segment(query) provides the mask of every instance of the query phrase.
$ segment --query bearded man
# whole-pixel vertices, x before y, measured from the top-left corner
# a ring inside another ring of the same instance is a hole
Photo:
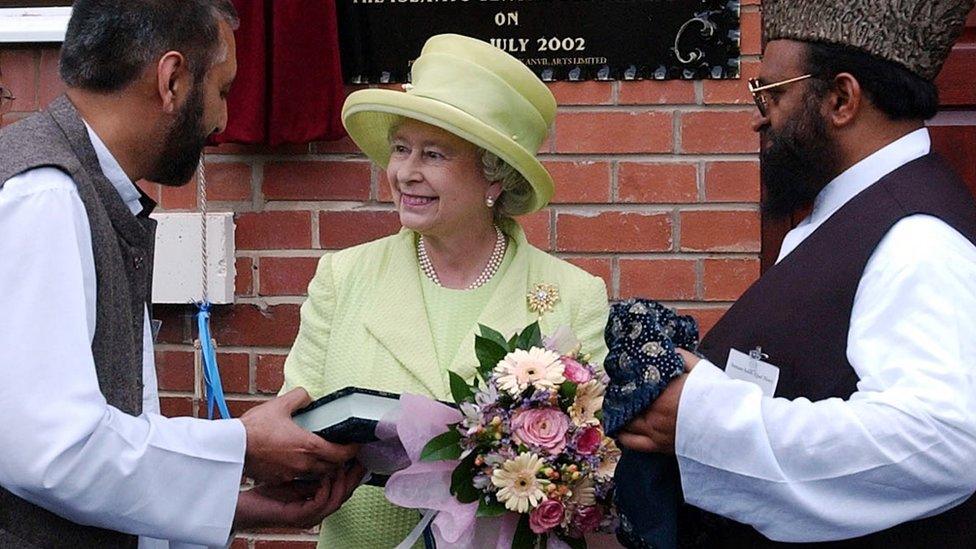
[[[628,425],[620,441],[630,449],[676,454],[686,503],[721,517],[689,509],[678,525],[682,541],[706,547],[764,547],[801,542],[848,547],[976,547],[976,260],[976,205],[963,184],[931,147],[924,121],[936,113],[938,101],[934,80],[974,5],[971,0],[763,1],[765,49],[759,79],[750,83],[759,110],[753,128],[760,133],[765,209],[781,216],[809,209],[809,215],[784,238],[778,261],[739,300],[701,342],[703,358],[684,354],[689,373],[672,383],[646,413]]]
[[[183,185],[191,179],[208,136],[223,129],[227,116],[225,97],[237,71],[233,30],[238,18],[229,0],[76,0],[63,46],[60,70],[69,90],[45,111],[0,131],[0,326],[0,548],[125,547],[160,545],[160,540],[224,547],[234,526],[312,526],[341,505],[364,474],[360,465],[348,466],[356,448],[332,445],[294,425],[290,413],[310,400],[301,389],[250,410],[239,420],[168,419],[160,416],[149,317],[155,223],[148,216],[155,204],[132,183],[143,178],[167,185]],[[242,472],[263,484],[257,489],[239,494]],[[297,476],[323,478],[318,484],[290,483]]]

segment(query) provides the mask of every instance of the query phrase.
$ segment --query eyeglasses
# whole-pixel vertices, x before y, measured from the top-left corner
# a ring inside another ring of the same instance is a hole
[[[764,84],[757,78],[749,79],[748,84],[749,90],[753,97],[757,107],[763,117],[767,116],[768,110],[768,98],[766,94],[761,93],[767,90],[814,77],[812,73],[801,76],[769,84]]]
[[[5,114],[9,111],[15,98],[11,92],[6,87],[0,86],[0,115]]]

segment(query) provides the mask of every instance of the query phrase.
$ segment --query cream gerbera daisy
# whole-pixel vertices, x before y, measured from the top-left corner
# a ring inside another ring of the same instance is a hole
[[[531,384],[539,389],[551,389],[565,381],[563,374],[564,368],[559,355],[551,351],[533,346],[529,351],[518,349],[506,355],[495,368],[495,373],[499,374],[498,383],[500,388],[513,396],[517,396]]]
[[[574,503],[582,507],[592,506],[596,504],[595,487],[594,481],[588,477],[584,477],[572,485],[571,490],[572,492],[569,500]]]
[[[605,436],[600,453],[601,460],[596,472],[596,476],[602,479],[612,479],[614,475],[616,467],[620,459],[621,453],[614,440]]]
[[[544,463],[538,455],[526,451],[514,459],[508,460],[498,469],[494,470],[491,481],[499,490],[496,495],[499,502],[505,503],[506,509],[520,513],[525,513],[534,508],[542,501],[546,499],[543,489],[548,481],[536,477]]]
[[[595,417],[596,412],[602,409],[604,398],[604,386],[597,380],[592,380],[579,386],[577,390],[574,402],[569,409],[570,418],[575,424],[580,426],[587,425],[598,425],[600,420]]]

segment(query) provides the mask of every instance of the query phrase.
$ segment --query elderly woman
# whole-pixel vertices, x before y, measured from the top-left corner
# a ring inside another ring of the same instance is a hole
[[[478,363],[473,348],[478,323],[511,334],[538,320],[545,334],[565,324],[573,329],[587,350],[600,360],[606,352],[602,334],[609,310],[603,281],[530,245],[514,217],[544,208],[553,194],[553,180],[535,156],[556,113],[556,102],[547,87],[518,60],[486,43],[456,34],[431,37],[413,66],[413,85],[404,85],[405,92],[374,89],[358,91],[348,96],[342,117],[349,134],[371,160],[384,168],[403,229],[397,234],[322,257],[301,312],[301,329],[285,365],[285,389],[302,386],[315,398],[349,386],[449,399],[448,370],[472,380]],[[418,512],[389,505],[379,488],[361,487],[345,506],[324,522],[319,547],[394,547],[419,520]]]

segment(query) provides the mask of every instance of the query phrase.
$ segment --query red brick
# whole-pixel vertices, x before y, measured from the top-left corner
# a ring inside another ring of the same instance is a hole
[[[358,146],[347,136],[335,141],[330,141],[314,142],[310,144],[312,153],[318,154],[329,153],[356,153],[360,152]]]
[[[283,371],[286,355],[259,354],[257,358],[256,385],[258,392],[263,393],[277,393],[283,385],[284,381]]]
[[[708,332],[728,310],[728,307],[689,307],[677,310],[680,314],[693,316],[698,321],[699,327],[700,337],[704,337]],[[719,367],[724,368],[724,364],[718,364]]]
[[[584,257],[577,257],[575,258],[567,258],[566,261],[590,273],[603,279],[606,285],[608,292],[612,292],[612,267],[610,258]]]
[[[153,318],[161,321],[162,323],[157,339],[157,343],[187,344],[192,343],[193,337],[190,330],[192,316],[196,311],[196,307],[191,305],[158,304],[153,307],[152,314]],[[192,333],[195,333],[195,326]]]
[[[555,193],[551,203],[605,203],[610,201],[610,181],[611,175],[610,164],[606,162],[582,161],[578,162],[564,161],[543,162],[555,181]]]
[[[377,167],[378,175],[378,185],[377,200],[380,202],[389,203],[393,202],[391,187],[386,171]]]
[[[650,203],[696,203],[698,198],[697,177],[697,167],[693,164],[660,163],[656,164],[621,162],[619,166],[618,179],[618,201],[623,202]]]
[[[222,143],[215,146],[208,146],[205,150],[205,154],[232,155],[236,155],[240,156],[249,155],[299,155],[308,154],[310,150],[310,146],[304,143],[288,144],[283,144],[273,147],[266,144],[250,144]]]
[[[249,379],[250,375],[249,360],[248,354],[244,353],[226,353],[218,351],[217,361],[221,379],[222,387],[225,393],[230,393],[245,394],[249,392]]]
[[[716,162],[705,164],[705,194],[707,202],[749,202],[758,203],[760,199],[760,179],[759,162]]]
[[[400,228],[399,215],[394,211],[381,211],[354,210],[350,211],[334,211],[320,212],[320,238],[321,246],[326,249],[341,249],[367,242],[396,233]]]
[[[235,538],[230,547],[230,549],[249,549],[249,543],[247,539],[242,537]]]
[[[243,250],[282,249],[307,249],[311,247],[311,214],[307,211],[264,211],[238,214],[236,218],[236,240],[237,248]]]
[[[761,62],[755,61],[743,61],[740,66],[740,79],[705,80],[703,84],[703,99],[706,104],[744,104],[753,105],[754,101],[751,94],[748,90],[748,79],[758,77]]]
[[[41,55],[39,69],[38,102],[40,108],[44,108],[59,95],[65,91],[66,87],[60,77],[59,72],[59,63],[60,49],[56,47],[46,47],[41,50]]]
[[[160,192],[160,198],[159,205],[164,209],[170,211],[194,211],[198,209],[198,190],[195,176],[192,181],[186,184],[179,186],[161,185],[157,184]]]
[[[263,400],[247,400],[228,398],[226,400],[231,417],[238,418],[242,416],[247,411],[263,403]],[[206,399],[201,399],[197,406],[198,417],[207,418],[207,403]],[[215,419],[220,417],[219,411],[215,407],[213,416]]]
[[[235,260],[235,269],[236,273],[235,280],[235,295],[240,296],[253,296],[255,291],[254,286],[254,273],[255,269],[254,262],[250,257],[240,257]]]
[[[299,296],[307,295],[307,287],[314,274],[320,258],[314,257],[262,257],[260,261],[260,286],[259,295],[268,296],[288,295]]]
[[[620,298],[641,297],[658,300],[693,300],[696,296],[697,277],[695,260],[667,259],[621,259],[619,263],[620,275]]]
[[[594,215],[585,215],[562,213],[557,216],[557,250],[562,251],[605,252],[637,252],[670,250],[672,245],[672,231],[670,214],[660,213],[620,212],[605,212]]]
[[[681,234],[680,250],[686,251],[758,252],[760,248],[760,217],[758,212],[746,211],[685,211],[680,214]]]
[[[155,351],[155,361],[158,386],[161,391],[194,391],[194,353],[190,351]]]
[[[267,200],[368,200],[370,191],[370,168],[367,162],[298,161],[300,162],[275,162],[266,164],[264,168],[263,194]]]
[[[618,103],[624,105],[630,104],[647,105],[674,104],[692,104],[696,102],[694,85],[693,81],[669,80],[643,80],[641,81],[622,81],[620,85]]]
[[[316,546],[316,542],[312,541],[284,540],[256,540],[255,545],[255,549],[314,549]]]
[[[523,229],[530,244],[542,250],[549,251],[552,249],[551,244],[551,212],[548,208],[540,211],[518,217],[517,221]]]
[[[306,536],[306,539],[310,541],[317,537],[318,533],[318,525],[305,530],[301,530],[296,528],[282,527],[276,527],[256,528],[250,531],[259,536],[266,541],[291,542],[296,541],[300,542],[300,539],[285,538],[284,536]]]
[[[606,105],[612,102],[612,82],[588,81],[574,82],[564,81],[547,84],[554,95],[559,105]]]
[[[761,38],[761,14],[756,11],[745,11],[740,14],[740,24],[741,32],[740,49],[742,54],[747,55],[753,55],[762,53]]]
[[[252,197],[252,190],[251,185],[252,173],[251,166],[243,163],[229,162],[210,163],[206,163],[207,199],[215,201],[250,201]]]
[[[664,153],[673,151],[672,114],[660,112],[574,112],[558,114],[556,124],[556,151],[562,153]]]
[[[718,112],[702,111],[704,112],[683,113],[681,119],[681,150],[685,153],[753,153],[758,151],[759,143],[758,134],[752,131],[750,124],[755,114],[751,111]]]
[[[169,417],[194,417],[194,407],[193,400],[189,397],[176,397],[164,396],[160,398],[160,406],[162,415]]]
[[[38,109],[37,96],[37,84],[40,53],[37,49],[30,48],[6,47],[0,54],[0,69],[2,73],[0,81],[15,97],[10,106],[9,111],[34,111]]]
[[[703,280],[703,298],[707,301],[733,301],[738,299],[746,289],[760,277],[760,265],[758,259],[706,259],[704,263]]]
[[[214,337],[220,346],[290,347],[293,343],[298,331],[300,321],[299,305],[286,304],[271,306],[262,309],[255,305],[245,304],[214,306],[211,325]]]

